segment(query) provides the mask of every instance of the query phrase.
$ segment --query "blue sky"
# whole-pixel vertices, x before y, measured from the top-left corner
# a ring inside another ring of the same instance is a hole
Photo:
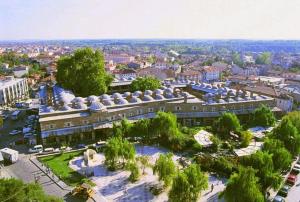
[[[300,39],[300,28],[299,24],[300,14],[300,0],[0,0],[0,40],[31,39],[90,39],[113,38],[195,38],[199,39],[212,38],[230,39],[231,38],[254,39]]]

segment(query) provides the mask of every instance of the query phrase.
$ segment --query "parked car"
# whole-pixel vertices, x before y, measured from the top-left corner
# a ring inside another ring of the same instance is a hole
[[[45,148],[44,151],[45,152],[47,153],[54,152],[54,148]]]
[[[87,146],[84,144],[79,144],[75,147],[78,149],[87,149]]]
[[[62,146],[61,145],[60,150],[65,151],[71,151],[73,149],[70,147]]]
[[[279,190],[278,195],[285,197],[287,197],[289,191],[291,187],[289,185],[285,185]]]
[[[38,145],[34,146],[35,147],[29,149],[29,152],[32,153],[39,153],[43,152],[43,146],[41,145]]]
[[[296,167],[293,167],[292,170],[292,172],[296,174],[300,173],[300,168]]]
[[[276,198],[273,199],[273,202],[285,202],[285,199],[281,196],[278,195],[274,197]]]
[[[22,131],[16,130],[11,131],[9,134],[12,135],[17,135],[22,134]]]
[[[98,141],[100,142],[96,142],[96,143],[92,145],[96,148],[94,149],[99,149],[105,146],[106,144],[106,142],[104,141]]]
[[[297,179],[297,175],[293,174],[289,174],[289,175],[286,182],[288,183],[286,184],[294,185],[296,183]]]

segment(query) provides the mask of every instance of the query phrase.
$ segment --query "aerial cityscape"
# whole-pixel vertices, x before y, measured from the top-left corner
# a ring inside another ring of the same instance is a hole
[[[296,25],[295,19],[300,19],[300,2],[293,0],[287,2],[266,0],[249,2],[237,0],[187,0],[146,1],[142,0],[93,0],[89,1],[75,0],[49,1],[27,0],[2,0],[0,6],[0,202],[58,202],[62,201],[73,202],[223,202],[300,202],[300,30]]]

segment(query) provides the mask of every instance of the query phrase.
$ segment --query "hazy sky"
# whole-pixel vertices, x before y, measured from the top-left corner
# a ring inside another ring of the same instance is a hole
[[[224,39],[233,38],[256,39],[300,39],[300,0],[0,0],[0,40],[21,39],[73,39],[86,38],[90,39],[113,38],[195,38],[199,39],[212,38],[220,38]]]

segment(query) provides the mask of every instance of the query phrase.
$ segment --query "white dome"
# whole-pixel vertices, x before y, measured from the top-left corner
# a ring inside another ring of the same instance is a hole
[[[129,92],[125,92],[123,95],[123,97],[127,97],[131,95],[131,93]]]
[[[100,111],[106,109],[106,108],[102,103],[98,102],[92,102],[89,108],[90,108],[91,111]]]

